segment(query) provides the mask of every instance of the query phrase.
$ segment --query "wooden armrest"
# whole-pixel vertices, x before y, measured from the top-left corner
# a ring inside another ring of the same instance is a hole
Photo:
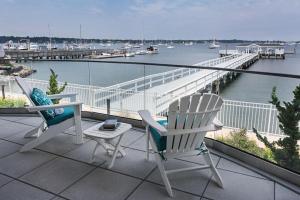
[[[154,120],[151,115],[149,111],[147,110],[142,110],[138,111],[138,112],[142,119],[145,123],[158,131],[161,135],[165,135],[166,132],[167,134],[167,129],[163,126]]]
[[[51,109],[61,108],[68,107],[73,107],[80,106],[84,103],[80,102],[73,102],[75,103],[61,104],[50,105],[38,106],[34,106],[26,107],[27,110],[31,112],[37,111],[41,111]]]
[[[221,129],[223,127],[223,123],[221,122],[216,118],[213,120],[214,127],[215,125],[217,129]]]
[[[49,98],[50,99],[57,99],[66,98],[70,98],[70,99],[75,101],[76,99],[77,93],[71,93],[67,94],[61,94],[47,95]]]

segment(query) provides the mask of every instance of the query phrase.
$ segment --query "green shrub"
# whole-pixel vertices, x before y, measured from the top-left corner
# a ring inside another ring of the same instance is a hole
[[[26,103],[26,101],[22,99],[19,98],[15,99],[8,98],[4,99],[0,98],[0,108],[11,108],[24,107]]]
[[[257,145],[256,141],[249,139],[246,134],[246,130],[245,129],[241,129],[243,130],[231,132],[229,137],[218,137],[217,140],[221,141],[229,145],[245,151],[265,159],[275,162],[273,152],[268,148],[261,148]]]

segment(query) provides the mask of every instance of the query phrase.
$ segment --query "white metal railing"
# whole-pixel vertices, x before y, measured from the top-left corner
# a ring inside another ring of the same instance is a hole
[[[223,123],[225,127],[242,129],[243,128],[247,130],[251,130],[255,127],[259,133],[279,135],[283,135],[279,127],[279,122],[277,116],[278,115],[277,110],[275,106],[271,104],[258,103],[239,101],[228,100],[224,100],[223,106],[217,116],[218,119]]]
[[[98,105],[106,101],[106,99],[114,99],[112,100],[125,99],[120,96],[130,96],[127,94],[139,94],[139,92],[156,86],[165,84],[175,80],[181,78],[188,76],[200,71],[206,71],[204,70],[195,69],[189,68],[181,68],[164,72],[150,75],[139,78],[114,85],[100,89],[95,91],[95,96],[100,98],[95,98],[95,104]],[[207,60],[196,64],[193,66],[203,66],[210,67],[215,66],[219,64],[227,62],[242,55],[236,55],[224,56],[224,57]],[[156,95],[155,93],[151,95]],[[223,72],[226,73],[228,72]]]
[[[224,103],[220,111],[217,116],[219,120],[223,123],[225,127],[234,128],[244,128],[248,130],[252,130],[252,128],[256,128],[261,133],[265,133],[279,135],[283,135],[279,128],[279,123],[277,117],[277,109],[271,104],[257,103],[240,101],[224,100]],[[135,93],[134,91],[116,89],[116,90],[105,91],[107,92],[106,96],[110,95],[114,97],[111,101],[119,102],[110,109],[123,113],[129,112],[135,114],[137,110],[144,109],[148,109],[157,114],[157,96],[154,94],[150,94],[142,92]],[[96,108],[106,109],[106,101],[96,103],[96,99],[102,98],[97,91],[104,89],[96,86],[91,86],[75,84],[68,84],[64,92],[65,93],[78,93],[78,100],[83,102],[86,105]],[[25,80],[32,86],[47,90],[48,85],[48,81],[29,79]],[[14,80],[12,77],[9,81],[9,86],[5,91],[12,93],[21,93]],[[129,97],[134,94],[139,96],[136,102],[131,102]],[[120,95],[115,95],[115,93],[119,93]],[[63,84],[61,81],[59,85]]]

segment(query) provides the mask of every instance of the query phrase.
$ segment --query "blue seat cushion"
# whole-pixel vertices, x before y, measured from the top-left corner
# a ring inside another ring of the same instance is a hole
[[[158,151],[164,151],[166,148],[166,143],[167,137],[165,136],[161,136],[157,130],[150,126],[150,134],[151,134],[154,141],[157,147]],[[167,120],[158,120],[157,122],[163,126],[167,126]]]
[[[33,88],[32,92],[30,96],[31,100],[33,101],[36,106],[53,105],[52,101],[48,98],[48,96],[41,90],[37,88]],[[54,109],[47,109],[49,110],[41,111],[41,112],[44,117],[47,120],[52,119],[56,116],[55,115]]]
[[[55,116],[54,118],[47,120],[47,125],[49,126],[57,124],[68,119],[73,117],[74,115],[74,111],[73,107],[65,107],[63,113]]]

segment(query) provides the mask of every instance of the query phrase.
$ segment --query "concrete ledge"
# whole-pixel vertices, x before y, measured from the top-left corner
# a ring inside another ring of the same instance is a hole
[[[264,172],[264,176],[268,176],[268,174],[277,177],[295,185],[300,186],[300,174],[297,173],[284,168],[277,165],[269,161],[263,159],[259,157],[241,150],[234,147],[228,145],[224,143],[213,139],[207,138],[205,138],[205,142],[207,146],[229,156],[238,160],[246,164],[251,166]],[[291,189],[296,190],[295,188],[291,187]],[[273,178],[269,176],[270,179],[274,179]],[[275,180],[279,182],[281,181]],[[298,189],[297,192],[299,192]]]

